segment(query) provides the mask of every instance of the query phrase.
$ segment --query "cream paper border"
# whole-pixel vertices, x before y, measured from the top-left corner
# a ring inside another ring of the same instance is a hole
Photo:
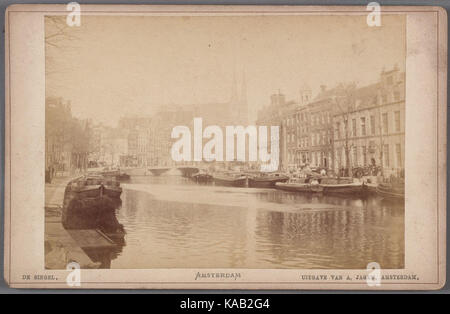
[[[82,288],[225,289],[437,289],[445,284],[446,250],[446,115],[447,49],[447,15],[444,9],[437,7],[383,7],[382,14],[407,14],[406,105],[406,143],[405,152],[406,193],[405,216],[405,270],[382,270],[382,275],[418,275],[419,281],[382,281],[381,287],[369,288],[365,281],[300,280],[302,275],[334,275],[351,276],[368,274],[367,270],[204,269],[81,270]],[[68,14],[64,5],[13,5],[6,10],[6,75],[5,142],[6,146],[5,165],[5,279],[12,288],[69,288],[64,281],[69,271],[50,271],[44,269],[44,177],[45,97],[44,14]],[[366,7],[288,6],[167,6],[129,5],[81,5],[82,14],[103,15],[274,15],[302,15],[313,14],[328,15],[367,14]],[[242,274],[239,279],[195,279],[197,272],[204,273],[228,272]],[[23,280],[22,275],[54,275],[57,280]]]

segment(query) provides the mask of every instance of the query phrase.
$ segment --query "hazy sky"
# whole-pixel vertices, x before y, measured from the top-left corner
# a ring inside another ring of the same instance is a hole
[[[368,27],[365,15],[349,17],[324,16],[186,17],[131,17],[81,16],[81,27],[67,27],[66,32],[74,38],[63,38],[46,46],[47,67],[48,73],[46,77],[47,96],[59,96],[72,101],[72,110],[74,115],[114,125],[120,116],[128,114],[151,114],[157,106],[168,104],[182,104],[225,102],[230,99],[234,72],[239,86],[244,72],[246,77],[248,102],[253,111],[269,103],[269,96],[280,89],[290,99],[297,99],[299,88],[306,83],[315,95],[322,84],[331,87],[340,82],[356,81],[360,86],[376,81],[383,67],[390,69],[397,63],[403,70],[405,61],[405,21],[403,17],[382,15],[382,27]],[[54,33],[53,23],[46,21],[46,35]]]

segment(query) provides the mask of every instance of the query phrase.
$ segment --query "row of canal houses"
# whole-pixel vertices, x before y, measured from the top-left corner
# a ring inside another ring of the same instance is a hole
[[[344,169],[348,169],[373,165],[381,168],[383,176],[398,175],[404,168],[405,136],[405,73],[396,66],[392,69],[381,71],[378,82],[367,86],[358,87],[354,84],[341,84],[329,89],[322,85],[317,97],[312,98],[312,92],[307,86],[303,86],[300,91],[298,100],[286,100],[285,95],[279,92],[271,96],[271,103],[258,113],[257,125],[280,125],[280,170],[287,171],[294,171],[305,166],[325,168],[338,173]]]

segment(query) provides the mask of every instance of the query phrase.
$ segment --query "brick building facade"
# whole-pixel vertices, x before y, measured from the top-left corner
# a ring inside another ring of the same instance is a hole
[[[396,65],[392,70],[381,72],[378,82],[358,88],[355,84],[341,84],[331,89],[322,86],[318,95],[313,99],[309,96],[306,102],[303,88],[299,101],[286,101],[285,96],[279,93],[272,96],[271,106],[265,108],[259,113],[258,120],[259,124],[272,125],[280,125],[281,129],[280,136],[280,170],[289,170],[299,168],[307,164],[311,166],[329,169],[337,173],[343,169],[352,169],[356,167],[373,166],[380,167],[384,176],[397,175],[404,167],[405,141],[405,74]]]

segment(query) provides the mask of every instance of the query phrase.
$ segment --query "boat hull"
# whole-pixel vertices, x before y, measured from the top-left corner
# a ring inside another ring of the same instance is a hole
[[[276,188],[281,190],[293,192],[314,193],[319,193],[323,192],[323,188],[319,185],[313,185],[305,183],[285,183],[281,182],[276,184]]]
[[[239,187],[245,187],[247,184],[247,178],[236,178],[238,179],[219,178],[215,177],[213,178],[215,186],[216,185],[222,186]]]
[[[378,185],[377,184],[369,183],[365,183],[365,192],[369,195],[373,195],[377,194]]]
[[[254,188],[274,188],[278,182],[282,183],[285,182],[290,178],[286,177],[280,177],[278,178],[270,178],[266,179],[254,178],[248,178],[248,186]]]
[[[213,181],[213,177],[211,175],[205,174],[198,174],[196,175],[195,175],[191,178],[197,183],[209,183]]]
[[[86,229],[99,228],[99,226],[113,220],[115,216],[115,211],[120,205],[120,199],[108,197],[107,195],[104,195],[96,197],[86,197],[85,195],[81,196],[78,193],[70,192],[65,193],[65,194],[62,212],[62,217],[61,217],[64,228],[69,229]]]
[[[99,228],[103,230],[116,230],[117,225],[119,225],[115,216],[115,211],[120,207],[121,203],[120,197],[122,190],[119,182],[97,176],[87,176],[78,178],[68,183],[65,190],[62,213],[62,222],[65,229],[95,229]]]
[[[387,184],[380,184],[377,188],[376,193],[380,196],[384,198],[394,199],[398,199],[399,200],[404,199],[405,195],[404,194],[404,184],[403,186],[395,187],[391,185]]]
[[[97,186],[90,186],[87,188],[78,189],[74,189],[66,190],[66,193],[72,193],[74,197],[80,198],[94,198],[101,197],[102,194],[100,188],[101,186],[99,185],[95,185]]]
[[[105,186],[102,192],[101,186],[97,186],[99,187],[91,187],[83,189],[79,189],[70,191],[70,193],[72,193],[74,197],[76,197],[80,199],[89,198],[100,198],[104,195],[114,199],[116,198],[120,198],[122,192],[122,188],[121,187],[117,188],[113,188]]]
[[[330,194],[351,195],[359,195],[364,193],[365,191],[365,186],[362,184],[334,184],[336,185],[328,184],[321,184],[319,185],[323,188],[323,192],[326,194]]]
[[[122,188],[116,188],[112,189],[112,188],[105,187],[105,195],[106,195],[114,199],[116,199],[120,198],[122,192]]]

